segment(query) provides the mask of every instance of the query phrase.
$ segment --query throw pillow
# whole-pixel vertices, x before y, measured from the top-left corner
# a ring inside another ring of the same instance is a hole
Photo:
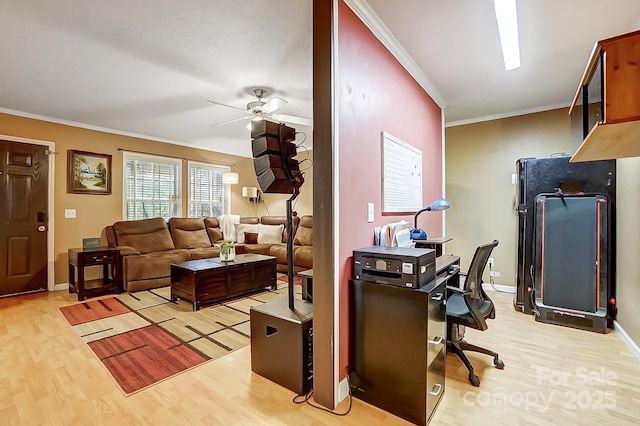
[[[276,244],[281,242],[282,238],[282,234],[284,229],[284,225],[266,225],[260,224],[258,230],[258,244]]]
[[[235,233],[237,240],[236,242],[241,244],[245,243],[245,232],[254,233],[258,233],[258,224],[247,224],[239,223],[235,225]]]
[[[245,232],[244,235],[246,244],[257,244],[258,242],[258,233]]]

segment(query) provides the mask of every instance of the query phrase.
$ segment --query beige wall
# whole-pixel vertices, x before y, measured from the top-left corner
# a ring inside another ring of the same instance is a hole
[[[501,273],[501,278],[495,278],[495,284],[515,286],[517,244],[516,185],[512,184],[512,174],[516,173],[516,160],[525,157],[547,157],[554,153],[570,150],[570,123],[566,108],[550,111],[454,127],[449,127],[445,129],[446,197],[453,207],[446,211],[445,236],[454,238],[446,246],[445,252],[461,256],[461,268],[466,271],[476,246],[497,239],[501,242],[491,255],[495,260],[494,270]]]
[[[239,175],[239,183],[231,186],[231,213],[252,217],[254,213],[253,205],[246,199],[241,197],[242,186],[258,186],[251,158],[238,157],[209,151],[102,132],[4,114],[0,114],[0,135],[6,135],[51,142],[55,143],[54,210],[49,216],[54,222],[55,284],[68,282],[67,249],[81,246],[83,237],[100,237],[103,227],[122,219],[123,180],[122,155],[118,148],[205,162],[235,164]],[[69,149],[88,151],[112,155],[112,195],[67,194],[66,187],[67,153]],[[300,199],[296,206],[299,214],[312,214],[312,176],[309,170]],[[267,194],[265,197],[270,214],[275,215],[285,214],[285,201],[289,196],[278,194]],[[77,209],[77,219],[64,219],[64,209]],[[184,216],[187,212],[185,199],[182,207]],[[183,178],[183,191],[186,191],[186,178]]]
[[[640,158],[618,159],[617,161],[616,224],[617,228],[616,261],[616,297],[618,309],[617,321],[636,344],[640,345],[640,265],[638,261],[640,250],[640,236],[638,230],[640,206]]]

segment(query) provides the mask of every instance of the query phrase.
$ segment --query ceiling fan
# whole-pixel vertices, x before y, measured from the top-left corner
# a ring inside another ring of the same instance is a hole
[[[246,109],[239,108],[234,106],[224,104],[210,100],[208,102],[218,105],[239,110],[249,114],[246,116],[231,120],[226,121],[212,125],[212,127],[217,127],[244,120],[250,120],[254,121],[258,120],[267,119],[278,122],[286,122],[308,126],[312,126],[312,120],[309,118],[276,113],[276,111],[285,106],[288,102],[282,98],[274,97],[267,101],[262,100],[267,93],[265,89],[255,87],[252,91],[258,100],[247,103]]]

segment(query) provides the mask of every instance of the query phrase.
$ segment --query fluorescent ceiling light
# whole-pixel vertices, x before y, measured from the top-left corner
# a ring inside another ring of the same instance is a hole
[[[506,71],[520,67],[520,59],[519,46],[518,29],[516,5],[516,0],[493,0],[497,20],[503,55],[505,67]]]

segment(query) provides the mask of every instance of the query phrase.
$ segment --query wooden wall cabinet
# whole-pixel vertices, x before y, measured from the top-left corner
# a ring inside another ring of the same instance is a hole
[[[581,143],[570,161],[577,162],[640,156],[640,30],[597,42],[588,63],[569,111],[572,121],[573,137],[580,139]]]

